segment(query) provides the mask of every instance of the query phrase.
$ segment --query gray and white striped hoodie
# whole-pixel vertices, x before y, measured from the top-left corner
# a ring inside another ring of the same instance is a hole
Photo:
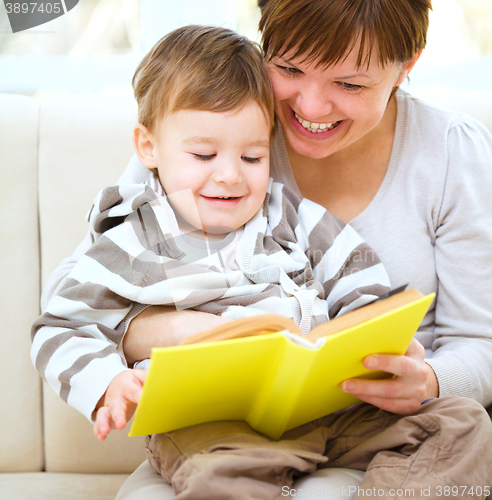
[[[259,211],[245,226],[236,248],[236,259],[239,269],[227,272],[223,267],[219,244],[199,244],[196,251],[190,252],[190,237],[181,233],[174,213],[157,178],[152,173],[145,183],[108,187],[98,195],[88,216],[93,245],[76,264],[62,289],[49,303],[46,312],[33,324],[31,358],[40,373],[59,396],[90,419],[94,408],[113,378],[127,368],[121,345],[129,320],[149,305],[174,305],[178,308],[190,308],[235,319],[240,317],[273,312],[293,318],[304,333],[321,323],[366,303],[387,291],[390,285],[388,275],[375,253],[352,228],[313,202],[303,199],[281,183],[270,181],[264,204]]]

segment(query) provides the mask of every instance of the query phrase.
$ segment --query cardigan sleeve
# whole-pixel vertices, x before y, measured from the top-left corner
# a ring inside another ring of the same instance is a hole
[[[439,382],[440,396],[463,395],[477,400],[486,406],[492,403],[492,181],[492,137],[485,127],[477,121],[461,117],[449,130],[447,147],[448,153],[448,165],[442,200],[435,231],[435,258],[436,272],[439,280],[435,315],[435,338],[433,346],[434,356],[426,360],[435,372]]]

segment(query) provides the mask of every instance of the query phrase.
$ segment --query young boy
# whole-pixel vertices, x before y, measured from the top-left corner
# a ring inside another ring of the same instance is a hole
[[[145,184],[112,186],[99,193],[89,216],[93,245],[76,265],[61,292],[49,302],[46,312],[32,326],[32,361],[58,395],[93,421],[96,409],[95,435],[103,441],[112,428],[122,429],[131,416],[139,399],[145,372],[128,368],[123,350],[123,339],[128,323],[148,305],[163,304],[196,309],[232,319],[273,311],[293,318],[305,333],[320,323],[367,302],[388,290],[389,278],[374,253],[351,228],[316,205],[269,178],[269,147],[275,131],[272,92],[260,51],[251,42],[226,29],[191,26],[174,31],[162,39],[142,61],[134,77],[134,89],[139,108],[139,122],[134,131],[134,145],[138,158],[150,171]],[[150,441],[149,453],[157,470],[162,471],[158,440]]]

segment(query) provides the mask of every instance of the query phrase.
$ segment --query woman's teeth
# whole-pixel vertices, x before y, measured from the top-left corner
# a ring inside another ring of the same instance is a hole
[[[340,122],[340,121],[329,123],[320,123],[310,122],[302,118],[294,112],[294,114],[298,122],[307,130],[313,133],[319,133],[331,130],[337,126]]]

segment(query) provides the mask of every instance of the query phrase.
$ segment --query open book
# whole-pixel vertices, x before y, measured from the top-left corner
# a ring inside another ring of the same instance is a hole
[[[361,361],[368,355],[377,353],[404,354],[434,298],[434,293],[424,297],[414,288],[354,310],[319,326],[303,337],[293,320],[277,315],[262,315],[240,319],[189,338],[186,345],[152,349],[151,365],[129,435],[134,436],[167,432],[205,422],[224,420],[245,420],[252,428],[276,440],[286,431],[315,419],[357,403],[358,399],[340,390],[340,383],[349,378],[385,378],[390,374],[365,369]]]

